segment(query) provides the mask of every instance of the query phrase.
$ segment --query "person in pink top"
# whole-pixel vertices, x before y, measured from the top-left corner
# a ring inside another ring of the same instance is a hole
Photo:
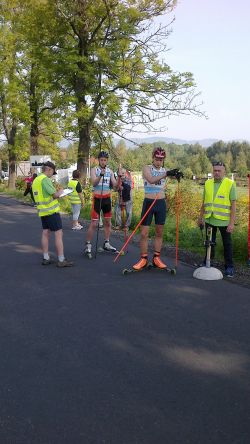
[[[33,174],[30,172],[28,177],[27,177],[24,179],[26,183],[26,188],[24,192],[24,196],[30,194],[32,200],[35,205],[35,202],[32,190],[32,184],[34,180],[37,176],[37,174],[35,173]]]

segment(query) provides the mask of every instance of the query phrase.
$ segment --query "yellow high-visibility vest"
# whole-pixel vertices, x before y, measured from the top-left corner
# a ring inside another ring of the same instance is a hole
[[[32,184],[32,189],[38,212],[38,216],[41,217],[57,213],[60,211],[58,200],[53,198],[53,196],[46,197],[43,195],[42,184],[42,180],[47,177],[45,174],[41,174],[37,177],[36,177]]]
[[[227,178],[224,178],[221,183],[219,187],[215,196],[214,195],[214,179],[208,179],[205,183],[205,192],[204,207],[205,211],[204,215],[205,219],[209,218],[212,214],[214,218],[222,220],[230,220],[231,203],[230,198],[230,193],[233,183],[233,181]]]
[[[78,192],[76,191],[76,187],[79,181],[72,179],[68,182],[68,187],[69,189],[73,189],[73,191],[70,195],[69,193],[69,199],[71,204],[80,204],[81,202]]]

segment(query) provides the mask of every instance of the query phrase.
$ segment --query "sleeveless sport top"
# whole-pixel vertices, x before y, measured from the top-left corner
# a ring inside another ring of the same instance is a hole
[[[111,175],[111,171],[107,166],[105,169],[105,174],[104,176],[97,185],[93,187],[93,192],[99,194],[110,194],[110,187]],[[95,171],[96,177],[99,177],[100,175],[101,169],[100,167],[96,167]],[[102,182],[103,180],[103,184],[102,186]]]
[[[164,190],[166,179],[164,178],[153,184],[148,183],[146,179],[144,179],[144,188],[145,194],[156,194]],[[151,166],[150,169],[151,174],[153,177],[162,175],[162,174],[166,173],[166,169],[163,167],[162,167],[159,169],[157,169],[153,166]]]

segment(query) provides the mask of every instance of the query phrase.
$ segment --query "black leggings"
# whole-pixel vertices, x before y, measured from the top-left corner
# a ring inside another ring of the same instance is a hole
[[[229,267],[233,267],[233,255],[232,242],[231,233],[227,232],[227,226],[218,226],[220,227],[210,225],[210,224],[205,223],[206,229],[206,234],[207,232],[207,227],[212,227],[212,242],[215,244],[211,246],[211,260],[214,259],[215,255],[215,248],[216,240],[217,228],[219,229],[221,234],[224,250],[224,254],[225,268]],[[207,234],[206,237],[207,239]]]

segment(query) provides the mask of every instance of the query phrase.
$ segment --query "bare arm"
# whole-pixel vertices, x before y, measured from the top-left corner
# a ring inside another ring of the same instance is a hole
[[[200,213],[199,218],[202,219],[204,218],[205,209],[204,204],[203,202],[200,209]]]
[[[204,215],[205,211],[204,202],[203,202],[200,209],[200,212],[197,223],[199,227],[202,224],[204,224]]]
[[[232,231],[233,233],[235,220],[236,212],[236,202],[235,200],[231,202],[230,220],[229,224],[227,228],[227,232],[231,233]]]
[[[78,193],[78,195],[81,201],[82,206],[84,206],[84,200],[82,192]]]
[[[60,197],[60,196],[63,192],[65,190],[61,189],[57,191],[53,194],[53,198],[55,198],[55,199],[59,197]]]
[[[110,179],[113,187],[115,189],[117,189],[118,185],[118,180],[115,179],[113,171],[111,171],[111,175]]]
[[[99,175],[101,176],[96,177],[96,172],[95,168],[92,168],[91,171],[90,179],[93,186],[94,186],[98,185],[101,180],[103,176]],[[103,174],[105,173],[105,169],[101,169],[101,175],[103,172]]]
[[[154,184],[160,181],[161,179],[166,178],[166,172],[158,176],[152,176],[149,166],[144,166],[143,169],[143,176],[149,184]]]

